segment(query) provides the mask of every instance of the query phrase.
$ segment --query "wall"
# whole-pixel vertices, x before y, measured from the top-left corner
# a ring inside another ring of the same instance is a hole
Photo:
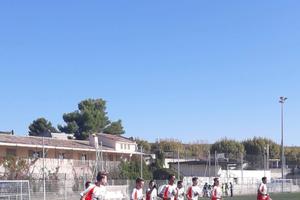
[[[115,145],[115,141],[114,141],[103,136],[98,136],[98,139],[99,143],[102,142],[102,145],[105,146],[115,149],[116,149]]]
[[[116,142],[116,146],[115,150],[117,151],[130,153],[130,152],[134,153],[136,150],[136,145],[134,144],[122,142]]]

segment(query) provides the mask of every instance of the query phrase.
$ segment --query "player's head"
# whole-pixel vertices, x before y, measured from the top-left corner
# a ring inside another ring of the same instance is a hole
[[[193,177],[192,180],[193,187],[194,186],[198,185],[198,177]]]
[[[262,182],[265,184],[267,181],[267,177],[262,177]]]
[[[173,185],[175,181],[175,175],[174,174],[170,174],[168,177],[168,181],[170,185]]]
[[[108,172],[101,171],[99,172],[98,173],[96,178],[97,180],[97,182],[101,182],[102,185],[106,185],[107,183],[107,178]]]
[[[144,184],[144,180],[142,178],[138,177],[136,180],[136,188],[138,189],[143,188]]]
[[[177,182],[177,188],[182,188],[183,186],[183,180],[182,182],[181,180]]]
[[[149,188],[155,187],[155,184],[154,180],[150,180],[149,184]]]
[[[214,186],[218,186],[219,184],[219,178],[215,177],[217,178],[212,179],[214,180]]]
[[[91,182],[92,181],[87,181],[85,184],[85,188],[88,188],[90,186]]]

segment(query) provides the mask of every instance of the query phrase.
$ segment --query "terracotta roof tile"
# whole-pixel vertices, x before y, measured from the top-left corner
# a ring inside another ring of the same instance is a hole
[[[44,145],[47,146],[61,147],[70,148],[89,149],[94,150],[95,148],[89,145],[89,141],[75,140],[63,140],[45,137],[44,138]],[[42,137],[26,136],[5,135],[0,134],[0,142],[5,143],[17,144],[30,145],[43,145],[43,141]],[[104,146],[103,145],[103,150],[112,150],[114,149]]]

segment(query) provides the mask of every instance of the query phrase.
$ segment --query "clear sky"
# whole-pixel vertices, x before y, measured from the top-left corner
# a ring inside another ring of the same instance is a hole
[[[62,114],[77,110],[77,103],[86,98],[102,98],[107,100],[107,111],[112,120],[122,119],[127,136],[139,137],[153,141],[158,138],[175,138],[185,142],[202,141],[213,142],[224,137],[241,140],[255,136],[266,136],[280,143],[280,105],[277,99],[282,95],[289,97],[285,105],[285,143],[289,145],[300,145],[300,67],[300,1],[229,1],[112,1],[61,1],[1,0],[0,5],[0,130],[14,130],[18,135],[28,134],[28,125],[37,117],[45,117],[55,125],[63,123]]]

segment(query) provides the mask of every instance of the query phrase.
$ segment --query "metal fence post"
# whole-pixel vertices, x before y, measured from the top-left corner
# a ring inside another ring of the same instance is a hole
[[[65,174],[64,187],[64,200],[67,200],[67,193],[66,180],[66,172]]]
[[[21,200],[23,199],[22,194],[23,190],[22,192],[22,180],[20,183],[21,190],[20,188],[21,197],[20,195]]]

